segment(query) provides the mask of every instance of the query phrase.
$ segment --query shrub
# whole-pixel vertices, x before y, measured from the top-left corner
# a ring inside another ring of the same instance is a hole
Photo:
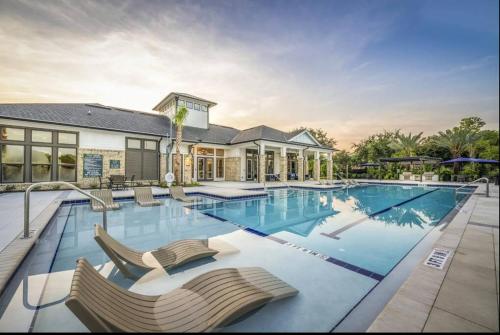
[[[90,188],[94,189],[98,187],[98,184],[96,182],[93,182],[90,184]]]
[[[61,185],[54,185],[52,188],[52,190],[59,190],[61,187]]]
[[[159,186],[162,188],[168,188],[168,184],[164,181],[163,181],[159,183]]]
[[[11,191],[15,190],[16,186],[14,185],[8,185],[5,187],[5,191]]]
[[[443,181],[449,181],[451,180],[451,176],[453,173],[453,172],[450,168],[442,167],[441,168],[439,172],[440,179]]]

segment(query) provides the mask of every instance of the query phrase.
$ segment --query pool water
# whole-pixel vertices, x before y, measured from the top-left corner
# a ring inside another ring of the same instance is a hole
[[[432,229],[467,195],[454,192],[451,188],[435,188],[379,185],[369,185],[342,190],[317,191],[313,190],[283,189],[269,191],[269,197],[242,201],[221,202],[194,206],[198,211],[220,219],[236,223],[262,233],[313,251],[351,265],[370,271],[383,277]]]

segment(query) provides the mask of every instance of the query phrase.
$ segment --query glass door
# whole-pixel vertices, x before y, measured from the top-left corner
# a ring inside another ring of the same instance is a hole
[[[205,164],[205,169],[206,167],[205,174],[207,180],[212,180],[214,179],[213,174],[214,167],[213,162],[213,158],[205,158],[206,163]]]
[[[198,157],[198,180],[202,181],[205,180],[213,180],[214,178],[214,159],[212,158],[202,157]]]
[[[200,158],[199,156],[198,161],[198,174],[197,179],[200,180],[205,180],[205,158]]]

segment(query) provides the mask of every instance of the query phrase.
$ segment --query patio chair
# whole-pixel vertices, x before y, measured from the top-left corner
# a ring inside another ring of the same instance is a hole
[[[125,175],[110,175],[109,180],[110,178],[110,184],[112,189],[125,189],[126,183],[126,179],[127,179]]]
[[[122,273],[127,278],[137,278],[125,265],[122,261],[136,267],[145,270],[150,270],[155,268],[162,267],[168,270],[198,259],[214,256],[219,251],[208,248],[208,244],[207,240],[180,240],[163,247],[145,253],[131,249],[112,238],[100,225],[95,224],[95,234],[94,239]]]
[[[120,205],[119,204],[114,202],[112,195],[112,191],[109,189],[105,189],[103,190],[95,190],[90,192],[91,194],[105,202],[107,211],[108,210],[112,210],[119,209]],[[91,199],[91,207],[93,211],[103,211],[103,207],[100,203],[93,199]]]
[[[134,196],[135,202],[136,202],[141,206],[148,207],[153,206],[157,206],[162,205],[160,201],[153,198],[152,189],[151,187],[138,187],[134,188]]]
[[[105,181],[105,178],[100,176],[98,177],[99,179],[99,189],[102,189],[103,185],[107,188],[109,188],[110,183],[109,179],[108,181]]]
[[[173,199],[181,201],[186,202],[192,203],[197,201],[197,198],[195,197],[190,197],[185,194],[182,187],[180,186],[171,186],[169,190],[170,190],[170,194]]]
[[[209,271],[194,278],[180,287],[162,295],[152,296],[130,292],[100,275],[96,269],[83,258],[79,258],[71,283],[71,290],[65,304],[91,332],[205,332],[219,329],[246,314],[274,301],[297,295],[297,290],[265,270],[258,267],[226,268]]]

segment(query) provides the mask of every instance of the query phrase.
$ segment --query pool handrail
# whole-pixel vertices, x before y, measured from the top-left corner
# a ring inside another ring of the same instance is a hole
[[[31,185],[27,188],[25,192],[24,207],[24,234],[23,238],[30,238],[29,224],[30,225],[29,215],[30,205],[30,194],[33,188],[38,186],[49,185],[63,185],[72,189],[100,203],[103,207],[103,228],[107,231],[107,211],[105,202],[89,193],[84,191],[78,187],[68,182],[60,181],[52,181],[48,182],[38,182]]]
[[[459,190],[468,186],[474,183],[476,183],[482,180],[485,181],[486,181],[486,197],[489,197],[489,179],[486,177],[482,177],[467,183],[455,189],[455,193]]]

